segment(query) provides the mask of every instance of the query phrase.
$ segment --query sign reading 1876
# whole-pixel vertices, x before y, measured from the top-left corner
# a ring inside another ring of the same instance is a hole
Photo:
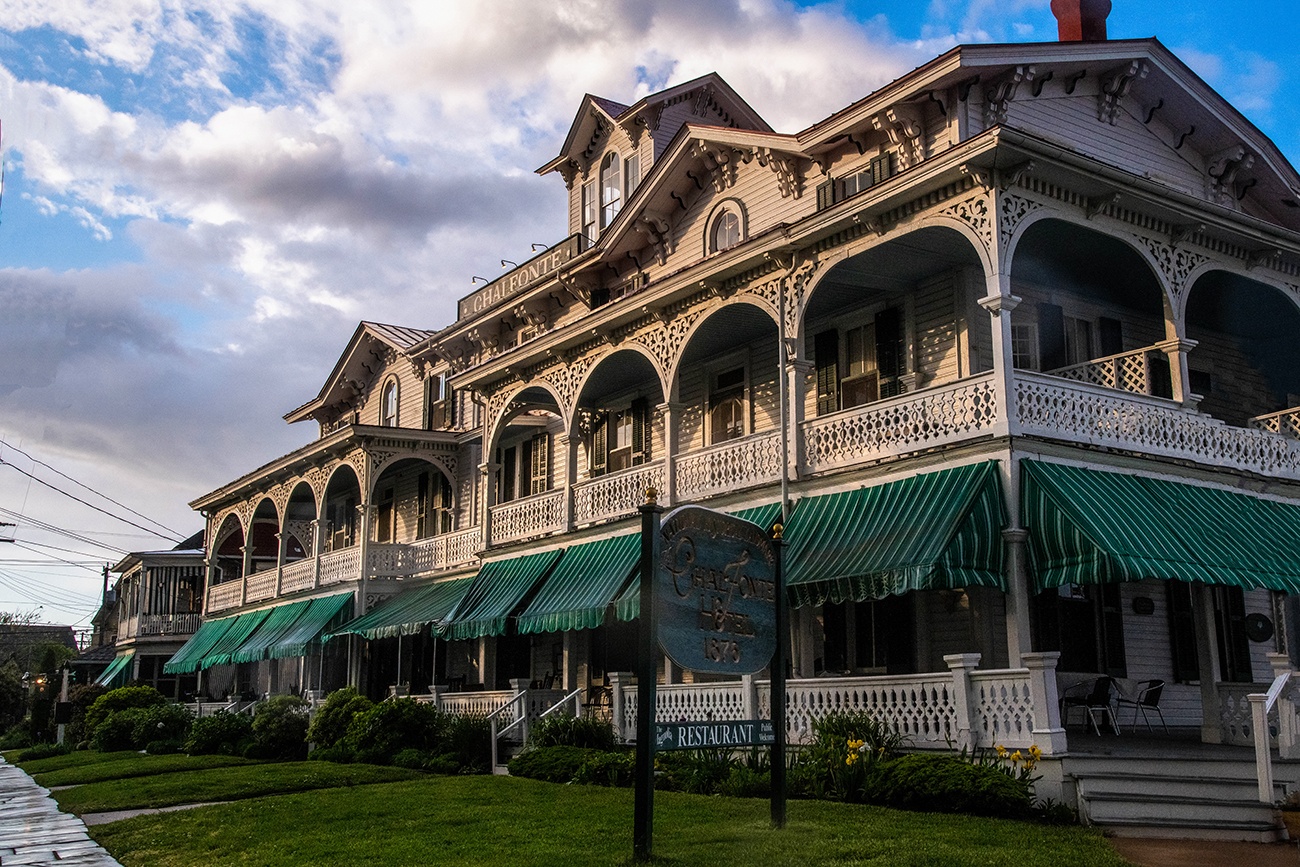
[[[688,506],[672,511],[662,522],[661,556],[656,573],[654,596],[660,645],[668,657],[685,670],[734,674],[754,674],[768,665],[775,649],[775,562],[771,543],[763,529],[748,521],[698,507]]]

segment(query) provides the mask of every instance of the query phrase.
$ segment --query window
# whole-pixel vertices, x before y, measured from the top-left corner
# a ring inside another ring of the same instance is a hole
[[[380,425],[386,427],[396,427],[398,422],[398,386],[396,380],[390,380],[385,386],[381,396]]]
[[[442,430],[454,427],[456,422],[456,395],[447,382],[448,374],[443,373],[428,377],[425,381],[425,408],[424,429],[429,430]]]
[[[1252,683],[1253,678],[1248,637],[1245,628],[1246,611],[1243,590],[1236,587],[1217,586],[1209,588],[1208,594],[1213,607],[1220,666],[1220,681]],[[1181,581],[1167,581],[1167,602],[1169,611],[1171,652],[1175,680],[1179,682],[1198,681],[1201,676],[1196,647],[1196,625],[1190,585]]]
[[[383,543],[390,543],[395,541],[395,530],[394,488],[385,488],[377,502],[376,541]]]
[[[644,463],[650,459],[650,414],[648,402],[643,398],[636,398],[627,408],[598,413],[594,416],[587,440],[588,468],[591,476],[597,476],[630,468]]]
[[[886,308],[876,313],[871,321],[843,330],[826,330],[814,337],[814,360],[816,366],[818,415],[861,405],[901,394],[904,389],[902,377],[906,371],[904,323],[901,311],[896,308]]]
[[[498,502],[507,502],[514,499],[544,492],[550,489],[550,463],[549,434],[542,433],[498,451],[499,473]]]
[[[869,188],[891,177],[894,173],[894,163],[892,154],[887,153],[872,159],[864,169],[838,179],[827,180],[817,187],[817,209],[821,210]]]
[[[1064,350],[1066,358],[1066,365],[1072,365],[1086,363],[1094,357],[1093,348],[1093,327],[1090,321],[1080,318],[1064,316]]]
[[[582,234],[586,241],[588,247],[595,244],[598,237],[597,214],[596,186],[594,181],[588,180],[581,185]]]
[[[708,421],[711,445],[746,436],[746,370],[741,365],[712,375],[708,406]]]
[[[741,234],[741,222],[739,217],[734,211],[727,209],[717,215],[713,224],[710,237],[710,252],[720,252],[735,246],[742,240]]]
[[[529,444],[530,459],[529,464],[530,471],[529,486],[529,494],[539,494],[550,489],[549,434],[540,434],[532,439]]]
[[[441,472],[419,474],[417,482],[417,538],[425,538],[434,535],[451,532],[453,517],[451,484]]]
[[[639,154],[634,153],[624,161],[624,175],[625,199],[630,199],[634,193],[640,181],[640,169]]]
[[[1037,326],[1032,323],[1013,323],[1011,330],[1013,365],[1015,369],[1040,370],[1039,343],[1038,339]]]
[[[621,208],[622,196],[621,163],[618,153],[611,152],[603,160],[600,171],[601,197],[601,229],[606,228],[612,223]]]

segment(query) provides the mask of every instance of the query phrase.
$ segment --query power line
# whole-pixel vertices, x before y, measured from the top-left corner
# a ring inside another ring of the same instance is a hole
[[[62,563],[95,572],[99,572],[99,569],[88,566],[61,558],[51,554],[45,555]],[[16,542],[16,546],[37,554],[45,553],[30,547],[24,543]]]
[[[124,549],[98,541],[81,534],[61,528],[43,521],[0,507],[0,515],[16,518],[25,522],[35,528],[66,537],[82,543],[114,552],[123,555],[130,553]]]
[[[21,449],[10,444],[0,438],[0,446],[6,447],[22,455],[30,460],[35,464],[45,467],[59,476],[67,480],[138,517],[166,530],[177,538],[172,540],[178,542],[184,539],[185,535],[137,511],[68,475],[45,462],[35,458]],[[145,528],[139,528],[163,538],[168,538]],[[4,460],[0,458],[0,464]]]
[[[42,543],[35,542],[30,540],[25,540],[21,543],[14,543],[23,546],[32,546],[41,548],[45,548],[71,554],[77,554],[91,559],[91,561],[98,562],[101,558],[94,554]]]

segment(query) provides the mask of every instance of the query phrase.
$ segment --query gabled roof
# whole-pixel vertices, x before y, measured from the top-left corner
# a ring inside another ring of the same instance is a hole
[[[311,418],[313,413],[337,399],[350,372],[356,377],[360,377],[366,354],[365,345],[372,341],[386,346],[403,355],[410,355],[413,348],[437,332],[403,326],[361,321],[329,376],[315,399],[285,414],[284,419],[291,423]]]

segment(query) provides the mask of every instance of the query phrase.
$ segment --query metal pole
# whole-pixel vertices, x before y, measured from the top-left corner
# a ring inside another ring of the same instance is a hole
[[[640,566],[638,684],[638,699],[634,817],[634,860],[650,861],[652,850],[654,776],[654,728],[656,703],[657,641],[653,602],[653,582],[661,509],[657,504],[657,491],[650,487],[646,492],[646,503],[638,508],[642,517]]]
[[[65,666],[62,670],[62,683],[59,698],[59,703],[64,704],[68,703],[69,683],[69,669]],[[66,727],[65,723],[59,723],[57,727],[57,732],[56,743],[60,745],[64,743]]]
[[[773,545],[775,581],[775,596],[774,605],[776,618],[777,640],[771,667],[771,693],[770,702],[774,738],[771,754],[771,820],[774,828],[783,828],[786,823],[786,676],[785,672],[787,655],[786,648],[789,638],[788,613],[783,574],[783,524],[773,526]]]

